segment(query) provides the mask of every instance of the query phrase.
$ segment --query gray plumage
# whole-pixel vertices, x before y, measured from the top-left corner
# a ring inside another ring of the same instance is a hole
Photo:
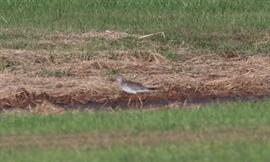
[[[148,88],[143,85],[143,84],[135,82],[129,81],[122,77],[123,76],[119,76],[115,79],[117,80],[118,84],[122,90],[128,93],[134,94],[146,92],[149,92],[151,89]]]

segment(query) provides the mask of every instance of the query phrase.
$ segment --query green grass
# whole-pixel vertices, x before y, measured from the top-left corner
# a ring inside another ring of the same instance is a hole
[[[174,109],[150,111],[132,111],[110,112],[68,112],[61,115],[55,115],[13,114],[7,115],[3,114],[0,119],[0,132],[2,139],[0,137],[0,159],[6,161],[98,161],[176,161],[180,159],[184,161],[201,161],[205,162],[212,161],[269,161],[270,143],[269,133],[270,131],[270,101],[262,102],[250,102],[222,104],[215,104],[198,109]]]
[[[195,161],[206,162],[213,162],[217,161],[221,162],[236,161],[252,162],[257,161],[269,161],[270,159],[269,155],[270,149],[270,142],[261,141],[253,142],[243,140],[238,142],[227,141],[219,142],[202,142],[193,143],[188,142],[172,144],[164,144],[148,146],[121,146],[103,149],[94,150],[85,148],[75,149],[52,149],[50,150],[33,148],[13,150],[6,149],[0,150],[0,156],[2,161],[18,161],[22,162],[37,161],[41,162],[54,161],[72,162],[77,161],[84,162],[88,161],[97,162],[133,162],[137,161],[146,162],[153,161],[158,162],[171,161],[186,161],[191,162]]]
[[[167,29],[169,32],[169,28],[175,29],[183,27],[187,29],[196,29],[200,31],[226,30],[231,28],[237,30],[241,29],[240,27],[252,29],[263,29],[268,28],[269,21],[267,20],[270,7],[270,3],[265,0],[238,0],[234,1],[220,0],[215,1],[211,0],[200,1],[196,0],[185,0],[181,1],[173,0],[150,0],[146,1],[142,0],[135,1],[129,0],[113,0],[107,1],[93,0],[89,1],[79,0],[50,0],[46,1],[38,0],[5,0],[0,2],[1,10],[1,23],[3,27],[13,27],[19,24],[29,27],[48,28],[52,30],[77,30],[81,31],[85,29],[89,30],[94,28],[103,29],[110,28],[123,29],[129,29],[136,32],[157,31],[161,29]]]
[[[50,115],[46,116],[26,114],[10,115],[2,115],[0,119],[0,135],[15,134],[26,134],[73,133],[103,131],[124,131],[137,133],[144,131],[158,131],[181,130],[194,130],[215,129],[238,128],[252,128],[269,127],[270,121],[270,102],[266,102],[256,103],[248,102],[246,103],[239,103],[220,105],[222,104],[217,104],[200,109],[178,109],[154,111],[136,111],[114,112],[109,113],[107,112],[68,112],[62,115]]]
[[[40,72],[38,72],[38,75],[42,77],[60,77],[67,76],[71,76],[73,75],[71,71],[71,69],[55,70],[49,70],[45,68],[42,68]]]
[[[246,54],[258,52],[266,53],[269,52],[270,46],[266,33],[269,33],[270,19],[270,2],[266,0],[236,0],[232,1],[224,0],[157,0],[139,0],[135,1],[131,0],[108,0],[110,1],[96,0],[87,1],[83,0],[49,0],[45,1],[39,0],[4,0],[0,2],[0,29],[16,29],[10,33],[6,32],[1,33],[1,39],[5,40],[15,38],[19,41],[26,38],[35,39],[37,35],[58,31],[76,31],[83,32],[91,30],[106,30],[104,29],[127,31],[133,33],[150,33],[164,31],[166,35],[166,40],[155,37],[155,41],[160,41],[164,43],[172,42],[176,49],[182,42],[185,42],[184,46],[226,53],[241,53]],[[32,45],[27,41],[19,43],[19,48],[24,48]],[[13,46],[0,40],[2,44],[0,47]],[[259,42],[259,46],[255,45]]]

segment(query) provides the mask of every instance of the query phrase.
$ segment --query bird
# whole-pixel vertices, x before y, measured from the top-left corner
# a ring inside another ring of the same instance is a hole
[[[118,84],[122,91],[127,92],[125,93],[131,94],[129,98],[127,106],[130,107],[130,102],[132,101],[132,97],[135,95],[139,100],[141,109],[143,107],[143,103],[141,98],[138,94],[146,92],[151,92],[149,91],[153,90],[157,88],[153,88],[147,87],[140,83],[127,80],[121,75],[118,75],[116,78],[116,80]]]

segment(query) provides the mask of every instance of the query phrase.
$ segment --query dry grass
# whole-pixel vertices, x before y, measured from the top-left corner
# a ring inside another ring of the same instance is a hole
[[[59,32],[59,33],[46,36],[45,37],[40,39],[38,43],[40,44],[54,46],[61,44],[70,44],[74,45],[82,43],[87,41],[93,38],[103,38],[107,40],[114,40],[126,37],[140,37],[136,35],[132,35],[124,32],[111,31],[107,30],[103,32],[93,32],[95,31],[84,33],[65,33]]]
[[[26,50],[0,49],[0,58],[12,64],[3,69],[0,75],[0,90],[0,108],[29,107],[35,107],[46,101],[52,104],[61,105],[71,105],[91,103],[95,103],[111,105],[112,104],[118,105],[122,102],[126,102],[127,95],[121,93],[114,81],[115,74],[121,73],[129,79],[143,83],[148,86],[160,88],[158,90],[144,96],[145,100],[153,101],[158,100],[176,100],[183,101],[187,99],[197,98],[220,97],[247,96],[260,96],[269,95],[270,89],[270,58],[262,55],[252,56],[238,56],[226,57],[215,55],[192,55],[176,61],[169,60],[160,54],[154,51],[144,51],[118,50],[112,51],[98,55],[86,60],[80,57],[80,51],[72,51],[72,53],[52,53],[46,50],[36,50],[30,51]],[[44,40],[54,43],[65,42],[69,44],[75,43],[79,41],[84,41],[93,37],[106,37],[106,39],[116,39],[127,36],[129,34],[118,32],[111,32],[108,31],[100,33],[77,33],[66,34],[60,33],[50,36]],[[180,49],[176,50],[186,53],[187,49]]]

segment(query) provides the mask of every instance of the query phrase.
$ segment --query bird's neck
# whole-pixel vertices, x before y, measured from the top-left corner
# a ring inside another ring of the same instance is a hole
[[[122,79],[118,81],[118,85],[121,86],[123,84],[123,80]]]

